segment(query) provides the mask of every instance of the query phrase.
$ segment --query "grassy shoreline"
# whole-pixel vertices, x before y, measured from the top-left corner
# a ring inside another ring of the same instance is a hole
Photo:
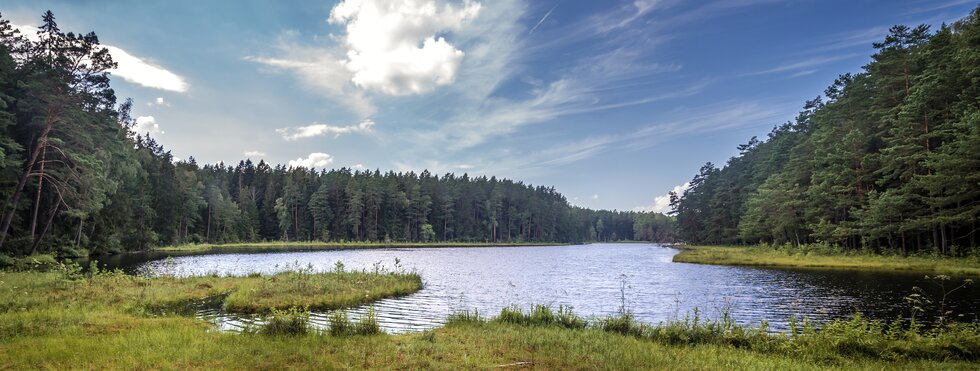
[[[798,334],[769,334],[764,329],[746,329],[727,320],[715,321],[697,319],[655,326],[640,324],[627,315],[594,321],[575,316],[568,307],[554,311],[541,305],[526,312],[516,308],[506,308],[492,320],[472,312],[452,315],[445,327],[420,333],[393,335],[364,332],[304,331],[289,335],[258,331],[240,334],[212,331],[210,325],[173,305],[243,291],[252,296],[247,302],[269,296],[291,306],[303,305],[305,287],[348,287],[359,296],[364,288],[392,286],[339,271],[312,274],[297,272],[267,276],[252,275],[245,277],[142,278],[117,273],[65,271],[43,272],[0,272],[0,369],[91,369],[146,368],[183,369],[250,368],[378,368],[439,369],[521,367],[544,369],[871,369],[973,369],[980,354],[980,330],[975,326],[952,328],[943,334],[908,330],[886,333],[873,322],[862,320],[842,322],[832,331],[815,332],[804,325]],[[347,282],[329,284],[322,280],[348,278]],[[379,279],[393,275],[359,272]],[[249,284],[269,285],[265,291]],[[263,307],[274,309],[275,305],[259,302]]]
[[[673,262],[718,265],[772,267],[854,269],[903,271],[961,276],[980,276],[980,258],[952,258],[925,256],[912,256],[906,257],[891,255],[849,254],[831,254],[820,251],[808,251],[804,249],[777,249],[766,246],[676,246],[682,251],[673,257]]]
[[[459,247],[512,247],[535,246],[557,246],[570,245],[566,243],[542,242],[509,243],[505,242],[489,243],[477,242],[340,242],[305,241],[287,242],[276,241],[274,242],[260,242],[217,244],[187,244],[152,248],[148,251],[169,252],[193,252],[208,251],[264,249],[274,250],[279,249],[367,249],[390,248],[436,248]]]

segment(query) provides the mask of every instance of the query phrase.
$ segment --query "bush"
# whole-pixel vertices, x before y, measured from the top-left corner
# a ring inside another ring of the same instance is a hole
[[[57,260],[54,255],[46,254],[40,254],[21,257],[14,257],[0,256],[0,268],[15,271],[32,271],[45,272],[60,269],[62,265]]]
[[[542,305],[535,305],[528,313],[524,313],[520,308],[514,306],[502,308],[501,312],[495,319],[496,321],[522,325],[545,326],[556,326],[575,329],[580,328],[585,328],[588,322],[574,314],[571,307],[563,306],[559,306],[557,313],[548,306]]]
[[[374,309],[373,307],[367,311],[366,315],[359,319],[355,327],[355,334],[360,335],[370,335],[379,334],[382,332]]]
[[[270,316],[265,324],[261,329],[262,334],[279,336],[298,335],[304,335],[308,333],[310,329],[309,322],[309,313],[305,310],[301,310],[294,307],[287,310],[281,310],[273,309]]]
[[[356,322],[351,321],[346,311],[342,310],[337,310],[331,313],[328,318],[329,328],[329,334],[333,336],[370,335],[378,334],[382,333],[374,310],[372,307],[363,318]]]

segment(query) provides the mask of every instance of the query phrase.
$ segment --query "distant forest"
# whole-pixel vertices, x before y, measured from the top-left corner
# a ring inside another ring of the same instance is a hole
[[[235,166],[197,164],[193,158],[179,161],[153,139],[133,132],[132,101],[118,104],[107,73],[116,65],[94,33],[80,34],[60,31],[51,12],[44,13],[36,42],[28,40],[0,16],[0,197],[4,208],[0,224],[0,254],[17,255],[51,251],[64,255],[146,249],[157,245],[265,241],[380,241],[571,242],[625,240],[673,241],[672,218],[660,214],[590,210],[571,206],[555,189],[495,178],[396,172],[338,170],[322,171],[242,161]]]
[[[978,8],[967,18],[932,32],[927,26],[894,26],[884,40],[874,44],[876,52],[860,73],[842,75],[818,98],[808,102],[795,121],[776,127],[765,140],[752,139],[739,147],[740,153],[720,169],[710,163],[702,167],[686,193],[672,197],[680,238],[689,242],[710,244],[777,243],[799,244],[821,242],[847,249],[869,249],[905,253],[921,252],[960,256],[978,247],[980,220],[980,14]]]

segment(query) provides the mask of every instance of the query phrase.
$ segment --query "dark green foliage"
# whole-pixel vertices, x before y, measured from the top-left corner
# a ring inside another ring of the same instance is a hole
[[[628,240],[673,241],[672,219],[659,214],[586,210],[572,206],[554,188],[530,185],[494,177],[428,173],[338,170],[318,171],[244,160],[233,167],[222,163],[199,166],[193,157],[178,161],[149,135],[132,132],[136,121],[129,115],[134,102],[128,100],[117,107],[113,90],[109,87],[108,72],[115,64],[94,34],[79,35],[60,31],[50,11],[44,14],[39,42],[21,38],[7,20],[0,18],[0,199],[4,206],[0,226],[0,253],[13,257],[43,252],[64,257],[147,249],[155,246],[192,243],[219,243],[281,241],[469,242],[571,242]],[[71,60],[89,60],[79,66]]]
[[[789,243],[793,244],[828,243],[850,250],[864,249],[902,253],[930,252],[961,257],[980,245],[980,149],[980,7],[967,18],[931,33],[926,25],[917,27],[894,26],[883,42],[873,44],[877,51],[861,73],[841,75],[825,92],[826,100],[819,98],[808,102],[796,120],[774,128],[765,141],[752,140],[738,149],[742,152],[720,169],[707,163],[694,178],[688,191],[672,198],[680,239],[693,243],[720,244]]]
[[[62,266],[53,255],[47,254],[40,254],[31,256],[17,257],[11,257],[4,255],[0,255],[0,269],[15,271],[38,271],[42,272],[55,270]]]

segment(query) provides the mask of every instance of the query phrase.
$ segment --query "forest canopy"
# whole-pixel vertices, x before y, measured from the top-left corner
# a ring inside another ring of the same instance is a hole
[[[860,249],[906,253],[921,252],[960,256],[977,247],[980,212],[980,7],[967,18],[932,32],[928,26],[893,26],[883,41],[873,44],[876,52],[860,73],[841,75],[821,96],[808,102],[795,120],[775,127],[765,140],[752,139],[738,148],[741,152],[720,169],[709,162],[702,167],[685,193],[671,197],[681,239],[695,243],[718,244],[784,243],[799,244],[821,242],[851,250]]]

